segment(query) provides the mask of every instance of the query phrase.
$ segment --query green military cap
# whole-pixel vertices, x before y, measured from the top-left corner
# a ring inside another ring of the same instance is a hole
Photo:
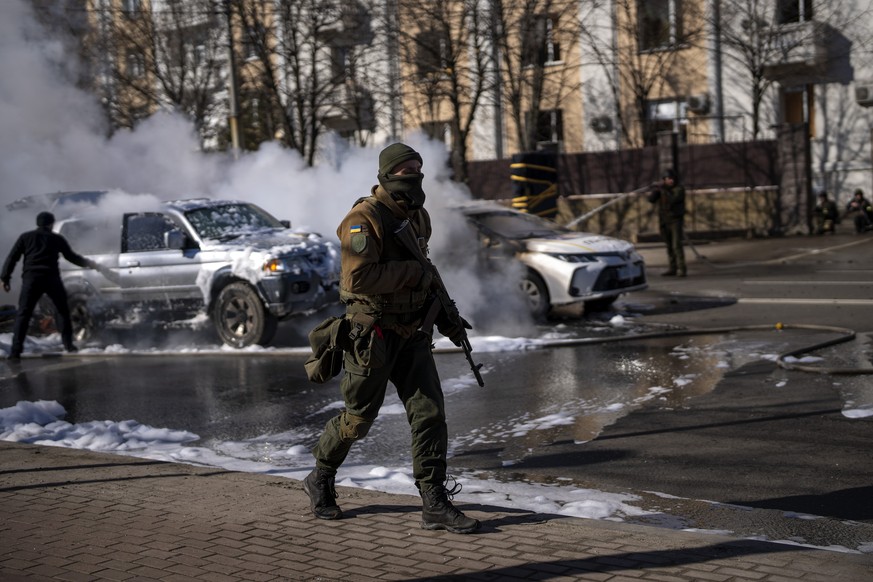
[[[398,142],[390,145],[381,151],[379,158],[379,175],[385,175],[398,165],[410,159],[417,159],[420,163],[424,163],[419,153],[407,145]]]

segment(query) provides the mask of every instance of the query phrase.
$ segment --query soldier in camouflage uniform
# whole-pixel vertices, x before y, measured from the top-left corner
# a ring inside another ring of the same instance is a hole
[[[422,158],[414,149],[397,142],[384,149],[379,156],[379,185],[372,187],[371,196],[359,199],[336,230],[341,243],[341,300],[346,304],[346,317],[350,322],[355,344],[345,352],[343,363],[345,371],[340,386],[346,407],[339,415],[329,420],[313,452],[317,466],[304,481],[303,486],[311,501],[311,508],[316,517],[323,519],[339,519],[343,513],[335,501],[335,476],[354,442],[365,437],[376,418],[384,399],[388,382],[393,382],[406,410],[412,434],[413,474],[423,502],[422,528],[464,533],[475,531],[481,525],[455,508],[450,499],[459,489],[446,487],[447,428],[443,393],[432,353],[432,337],[420,329],[432,298],[431,287],[434,276],[393,233],[408,219],[425,257],[431,232],[430,216],[423,207],[425,195],[422,189]],[[459,346],[465,329],[442,316],[434,321],[439,331]]]
[[[658,211],[660,233],[666,245],[669,263],[668,271],[661,273],[662,276],[672,276],[685,277],[687,272],[684,251],[684,216],[686,211],[685,206],[685,188],[678,183],[676,174],[672,169],[668,169],[663,173],[661,184],[652,190],[648,197],[649,201],[657,205]]]

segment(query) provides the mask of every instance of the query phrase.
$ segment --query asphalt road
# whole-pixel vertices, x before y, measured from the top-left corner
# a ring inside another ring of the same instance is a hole
[[[556,464],[577,466],[579,482],[608,490],[655,491],[690,500],[708,500],[719,503],[688,502],[654,495],[649,499],[650,507],[663,507],[666,514],[683,516],[686,527],[717,529],[823,545],[863,546],[873,540],[873,417],[850,419],[842,414],[846,393],[869,399],[873,375],[836,375],[782,370],[769,360],[756,360],[728,372],[710,393],[685,401],[680,409],[641,408],[620,419],[583,447],[561,442],[538,450],[513,469],[541,477],[552,473]],[[690,256],[688,279],[659,278],[664,259],[662,247],[643,248],[650,274],[651,289],[626,299],[626,308],[641,310],[644,323],[684,329],[783,324],[844,327],[856,331],[857,339],[814,353],[824,359],[814,364],[823,368],[870,368],[873,325],[873,237],[838,235],[699,244]],[[794,346],[812,345],[822,340],[821,333],[792,331]],[[825,517],[807,520],[794,517],[799,513]]]
[[[715,530],[823,546],[873,549],[872,417],[850,419],[842,414],[848,397],[873,406],[869,375],[833,375],[784,370],[744,349],[746,361],[732,361],[731,372],[713,371],[708,385],[699,392],[633,407],[629,414],[594,423],[577,409],[580,422],[520,438],[505,436],[523,414],[574,399],[602,397],[604,402],[684,373],[669,354],[679,340],[663,339],[508,354],[476,354],[487,365],[486,387],[447,397],[452,432],[463,434],[493,430],[491,443],[461,442],[450,466],[487,472],[498,478],[549,482],[569,478],[580,487],[640,495],[640,505],[657,514],[637,521],[671,526]],[[207,441],[237,440],[296,429],[295,439],[315,439],[338,396],[335,387],[314,387],[303,378],[302,356],[202,355],[195,358],[105,356],[23,360],[23,373],[0,380],[0,408],[22,399],[56,399],[66,407],[70,422],[130,418],[152,426],[191,430]],[[640,245],[649,267],[650,289],[619,300],[616,308],[648,330],[680,331],[765,325],[838,326],[856,330],[857,339],[817,352],[822,367],[870,367],[873,324],[873,237],[840,236],[720,241],[689,249],[689,278],[659,278],[665,259],[663,246]],[[405,462],[409,432],[400,414],[376,425],[369,438],[356,449],[360,462]],[[702,337],[701,342],[741,342],[795,349],[835,335],[801,328],[778,332],[773,329],[763,341],[757,331]],[[469,376],[462,356],[438,357],[442,380]],[[641,358],[643,353],[648,375],[641,377],[623,369],[620,362]],[[583,320],[572,315],[556,324],[584,330],[597,316]],[[694,375],[704,377],[711,360],[690,360]],[[299,345],[301,339],[287,330],[281,341]],[[182,334],[179,345],[187,346],[192,339]]]

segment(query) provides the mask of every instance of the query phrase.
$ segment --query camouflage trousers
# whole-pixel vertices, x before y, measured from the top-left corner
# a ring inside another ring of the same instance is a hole
[[[390,330],[383,330],[387,358],[384,365],[378,368],[363,368],[349,352],[344,355],[345,371],[340,384],[345,406],[343,412],[329,420],[313,452],[317,467],[334,474],[346,458],[354,442],[365,437],[376,418],[383,403],[389,381],[396,387],[398,395],[405,408],[411,431],[413,466],[413,475],[420,490],[429,489],[431,485],[443,485],[446,475],[447,431],[444,398],[433,355],[430,336],[420,331],[415,332],[411,338],[404,338]]]
[[[669,270],[682,273],[686,273],[686,265],[684,251],[684,236],[683,221],[660,222],[660,233],[666,245],[669,263]]]

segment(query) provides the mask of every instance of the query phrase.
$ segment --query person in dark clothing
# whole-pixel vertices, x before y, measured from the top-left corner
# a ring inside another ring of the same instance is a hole
[[[669,263],[668,271],[662,272],[662,276],[672,276],[685,277],[687,273],[683,246],[684,240],[685,188],[678,183],[676,174],[672,169],[668,169],[663,173],[661,184],[654,188],[648,196],[650,202],[657,205],[659,221],[660,233],[666,245]]]
[[[815,206],[813,214],[816,228],[815,233],[821,235],[827,233],[834,234],[836,224],[839,219],[837,207],[835,202],[829,199],[826,192],[821,192],[818,197],[820,202]]]
[[[12,361],[19,361],[32,314],[39,300],[45,293],[54,304],[60,321],[60,331],[64,347],[67,352],[78,351],[72,340],[72,326],[66,292],[61,279],[58,261],[59,254],[70,262],[81,267],[97,269],[98,265],[92,261],[75,253],[65,239],[51,230],[56,218],[49,212],[40,212],[36,218],[37,229],[22,234],[13,246],[4,264],[0,277],[5,291],[9,293],[11,276],[19,259],[23,256],[22,283],[14,326],[13,337],[8,359]]]
[[[873,205],[865,199],[863,190],[856,189],[852,198],[847,205],[844,216],[853,215],[855,231],[859,234],[869,230],[873,230]]]

